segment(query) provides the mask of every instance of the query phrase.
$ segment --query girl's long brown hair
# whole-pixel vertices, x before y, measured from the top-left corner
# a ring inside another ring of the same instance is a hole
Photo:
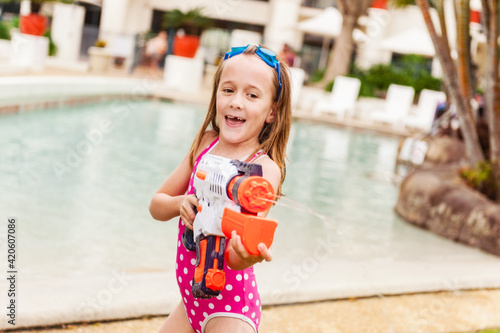
[[[276,192],[279,197],[282,193],[282,184],[286,175],[286,147],[292,122],[291,97],[291,89],[290,74],[287,65],[280,61],[280,69],[282,88],[277,102],[276,97],[279,86],[278,76],[276,70],[274,70],[274,91],[273,95],[275,114],[275,120],[271,123],[265,123],[259,137],[260,146],[254,151],[256,152],[261,149],[277,164],[281,171],[281,179],[279,187]],[[225,61],[221,61],[217,70],[214,76],[213,88],[211,98],[205,119],[198,133],[194,140],[189,152],[191,167],[193,167],[197,157],[196,155],[204,135],[209,126],[218,133],[220,130],[216,121],[216,101],[217,93]],[[250,55],[256,53],[257,47],[252,45],[245,50],[243,54]]]

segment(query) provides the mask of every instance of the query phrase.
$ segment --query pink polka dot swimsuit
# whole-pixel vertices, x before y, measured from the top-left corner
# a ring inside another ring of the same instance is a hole
[[[250,324],[257,333],[261,315],[261,304],[254,273],[253,266],[242,271],[231,270],[224,261],[224,270],[226,278],[226,283],[224,288],[217,297],[213,297],[208,299],[194,298],[191,291],[196,261],[196,251],[188,251],[184,246],[182,242],[182,237],[185,227],[180,218],[177,247],[176,268],[176,277],[188,319],[192,328],[199,333],[203,332],[205,327],[209,320],[215,317],[229,317],[238,318]],[[202,152],[195,162],[188,189],[187,194],[194,194],[193,181],[197,166],[202,156],[208,153],[217,144],[218,140],[217,138],[209,147]]]

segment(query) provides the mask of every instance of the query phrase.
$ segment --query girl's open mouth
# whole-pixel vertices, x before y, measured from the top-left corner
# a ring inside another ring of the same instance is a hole
[[[243,124],[246,120],[247,119],[232,116],[228,115],[226,115],[225,118],[228,125],[232,125],[235,126]]]

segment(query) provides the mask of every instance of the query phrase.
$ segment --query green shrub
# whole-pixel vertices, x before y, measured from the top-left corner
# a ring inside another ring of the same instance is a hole
[[[360,92],[360,96],[365,97],[383,97],[391,83],[402,85],[411,86],[415,89],[416,96],[420,93],[422,89],[441,90],[441,80],[432,76],[429,72],[428,67],[428,60],[424,57],[416,55],[408,55],[400,57],[394,64],[378,64],[373,66],[367,70],[362,70],[352,65],[350,72],[347,76],[359,78],[361,82]],[[334,82],[330,82],[324,89],[330,92]]]
[[[492,166],[491,162],[487,161],[477,163],[474,167],[465,168],[460,171],[460,175],[466,182],[470,187],[480,192],[485,195],[492,200],[495,200],[496,194],[496,184]]]
[[[19,15],[17,15],[13,17],[10,23],[13,29],[14,28],[19,28],[19,22],[20,20]]]
[[[48,55],[51,56],[55,56],[57,53],[57,46],[54,42],[51,36],[51,31],[49,30],[44,33],[44,36],[48,38],[49,40],[49,46]]]
[[[321,69],[323,70],[317,70],[312,73],[309,78],[310,81],[315,83],[320,82],[323,78],[324,75],[326,71],[326,69]]]
[[[0,39],[10,40],[11,39],[10,30],[9,32],[9,27],[4,23],[0,21]]]

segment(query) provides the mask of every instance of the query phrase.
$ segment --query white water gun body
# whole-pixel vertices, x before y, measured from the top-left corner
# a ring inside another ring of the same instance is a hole
[[[236,231],[248,252],[256,255],[260,254],[257,247],[259,243],[264,243],[268,248],[272,243],[277,221],[257,216],[257,213],[267,211],[272,205],[275,193],[271,183],[262,177],[262,169],[261,165],[232,160],[211,154],[206,154],[202,158],[197,168],[193,184],[195,188],[195,194],[199,201],[192,231],[186,228],[183,237],[184,246],[189,250],[197,250],[197,260],[193,282],[192,292],[195,297],[206,298],[217,296],[225,285],[225,274],[222,270],[225,250],[225,237],[231,238],[231,232]]]

